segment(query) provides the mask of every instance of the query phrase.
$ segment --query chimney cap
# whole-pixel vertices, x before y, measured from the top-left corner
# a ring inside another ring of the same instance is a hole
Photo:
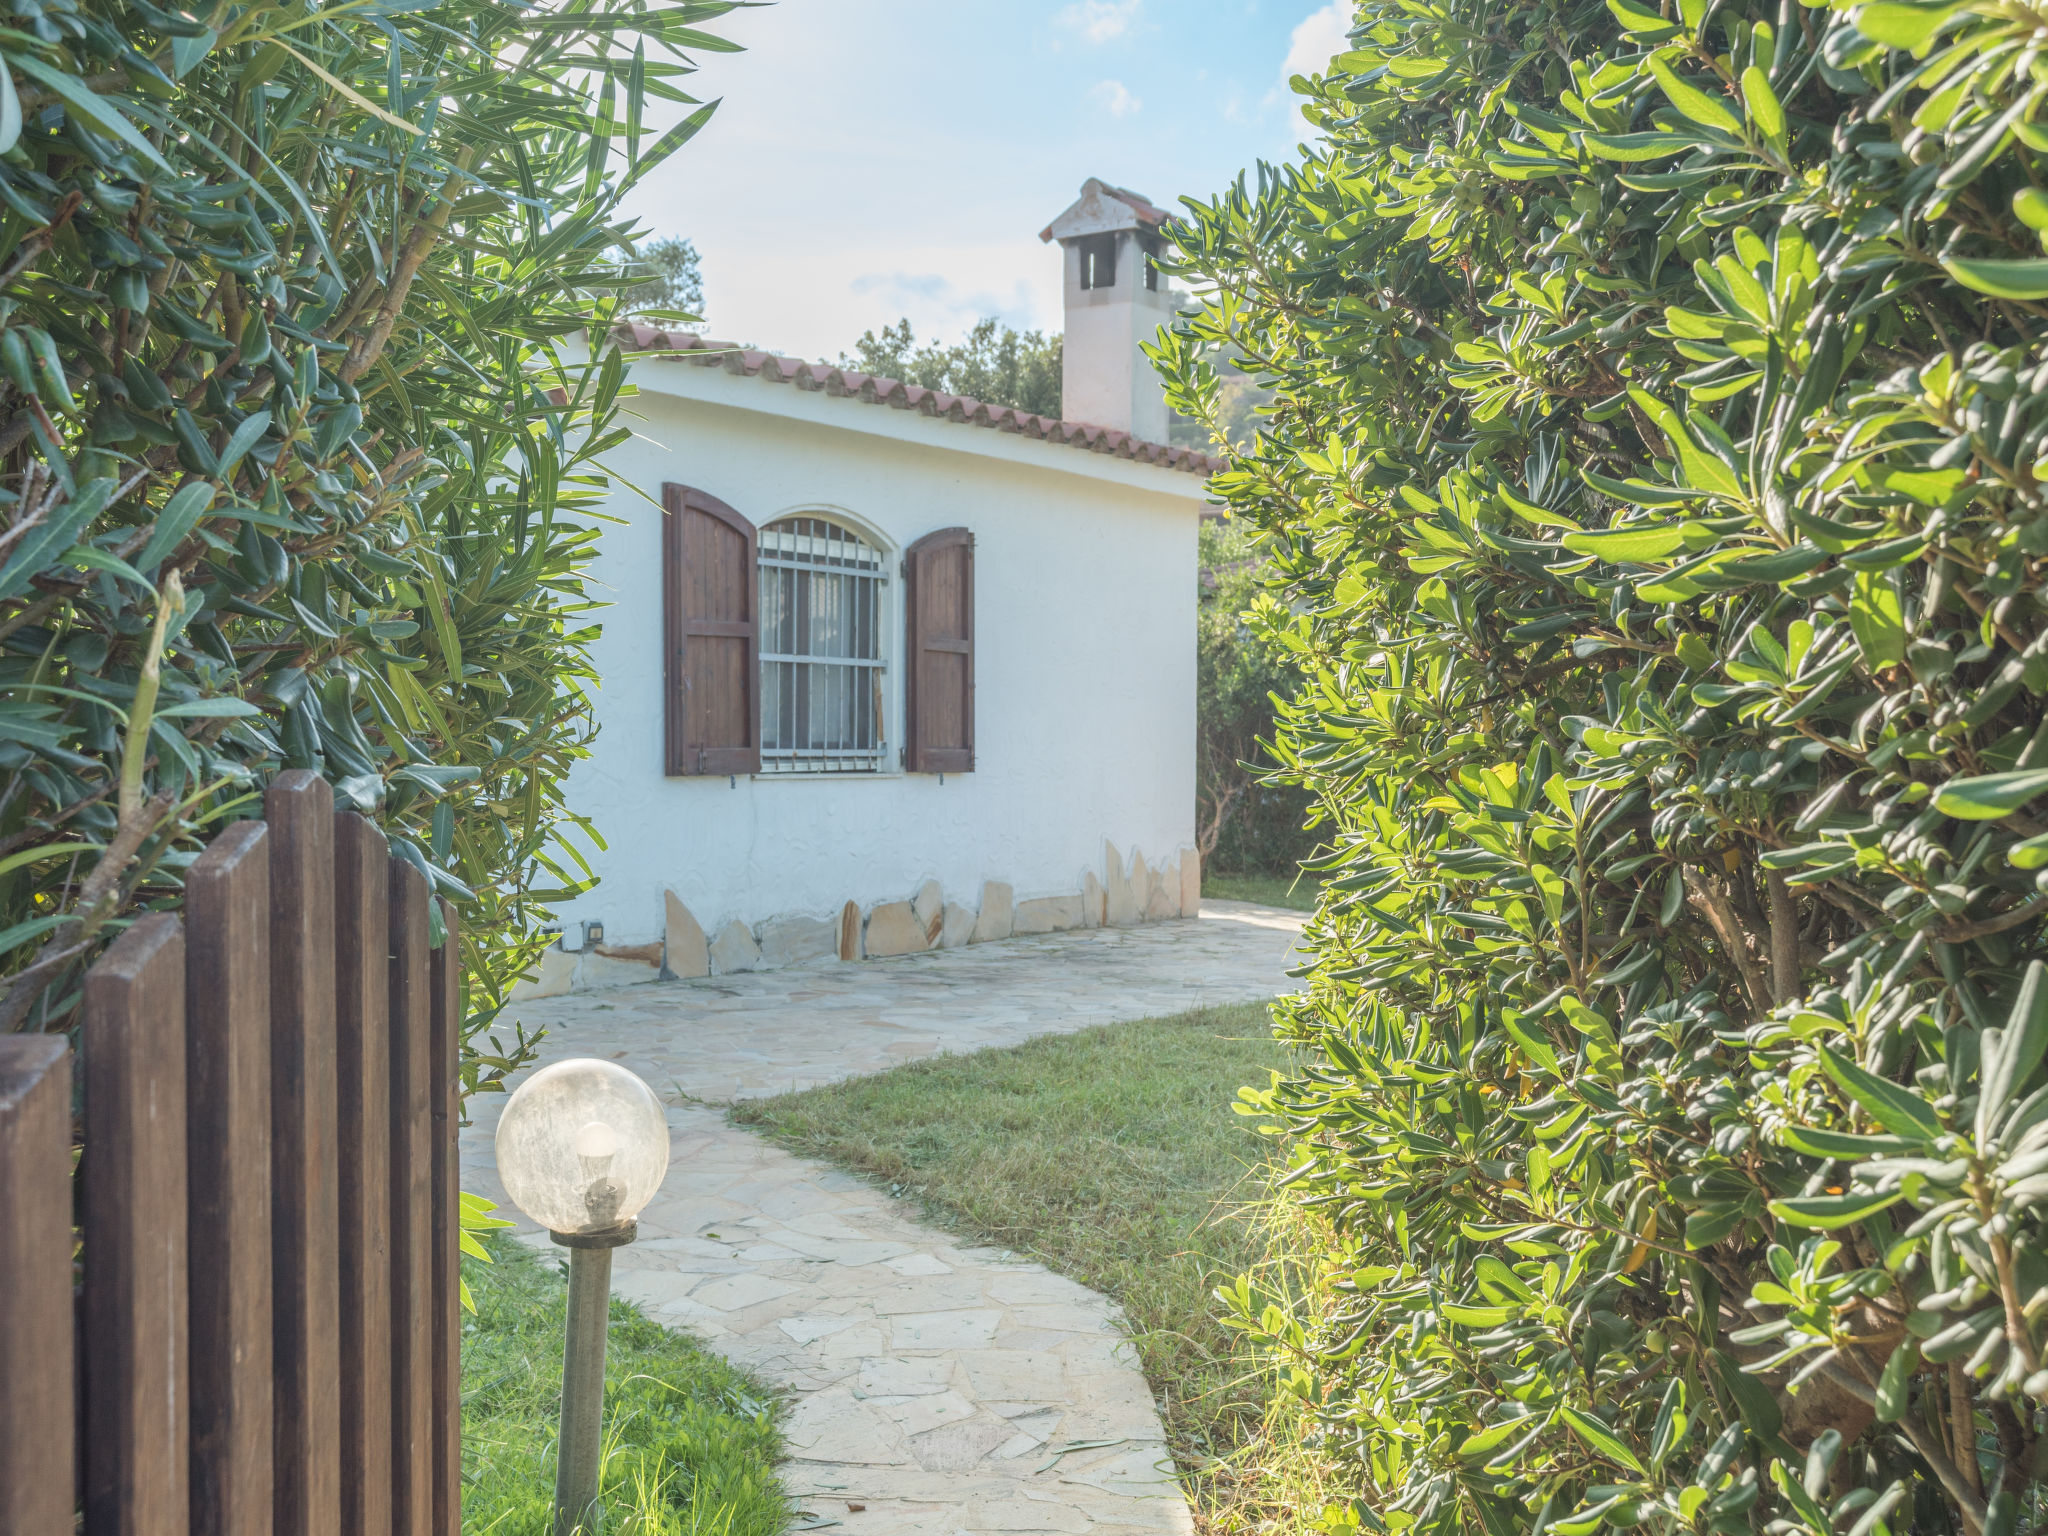
[[[1080,199],[1051,222],[1040,234],[1042,242],[1063,241],[1119,230],[1154,229],[1167,222],[1171,215],[1154,205],[1142,194],[1113,186],[1097,178],[1090,178],[1082,185]]]

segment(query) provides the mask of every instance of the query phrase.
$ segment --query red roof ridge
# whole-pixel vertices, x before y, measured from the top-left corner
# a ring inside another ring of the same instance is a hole
[[[1212,474],[1223,470],[1226,461],[1201,450],[1142,440],[1125,431],[1049,417],[818,362],[812,362],[708,338],[693,332],[671,332],[628,320],[615,327],[614,336],[627,350],[679,356],[697,366],[721,366],[729,373],[760,378],[838,397],[847,397],[979,427],[990,428],[1154,464],[1189,473]]]

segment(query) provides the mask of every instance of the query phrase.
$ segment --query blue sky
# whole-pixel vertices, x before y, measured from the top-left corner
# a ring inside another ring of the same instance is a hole
[[[1059,257],[1036,237],[1091,175],[1138,190],[1169,207],[1181,193],[1208,194],[1259,159],[1286,158],[1302,127],[1284,80],[1294,70],[1316,70],[1341,45],[1345,0],[891,0],[782,0],[716,23],[747,52],[701,56],[690,89],[725,102],[708,128],[633,194],[630,209],[652,233],[688,235],[702,252],[710,333],[805,356],[833,359],[865,330],[908,315],[921,338],[953,339],[982,313],[1025,327],[1059,328]]]

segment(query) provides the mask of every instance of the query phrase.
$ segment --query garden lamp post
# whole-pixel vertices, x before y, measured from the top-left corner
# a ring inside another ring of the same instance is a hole
[[[669,1134],[662,1105],[643,1079],[610,1061],[575,1058],[548,1066],[529,1077],[509,1098],[496,1129],[495,1146],[499,1173],[512,1202],[569,1252],[569,1289],[554,1512],[555,1536],[597,1529],[602,1403],[612,1250],[634,1240],[637,1216],[659,1188],[668,1166]]]

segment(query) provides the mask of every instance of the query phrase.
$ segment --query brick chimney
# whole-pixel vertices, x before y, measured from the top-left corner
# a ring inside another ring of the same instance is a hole
[[[1157,231],[1169,216],[1141,195],[1091,178],[1082,185],[1080,199],[1041,232],[1041,240],[1061,245],[1065,265],[1064,302],[1063,416],[1067,419],[1129,432],[1146,441],[1166,442],[1168,415],[1161,384],[1139,344],[1150,341],[1173,314],[1167,286],[1152,260],[1161,247]]]

